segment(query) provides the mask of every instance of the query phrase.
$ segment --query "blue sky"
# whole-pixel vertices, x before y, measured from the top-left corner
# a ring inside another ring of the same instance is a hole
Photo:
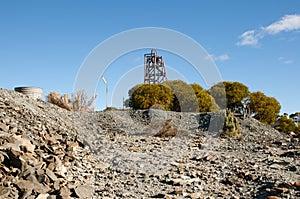
[[[42,87],[45,95],[54,90],[66,93],[72,92],[75,79],[81,65],[92,50],[103,41],[116,34],[130,29],[148,27],[160,27],[174,30],[189,36],[201,45],[214,60],[219,70],[223,80],[241,82],[248,86],[251,91],[261,91],[268,95],[276,98],[282,106],[281,112],[293,113],[300,110],[299,76],[300,72],[300,1],[292,0],[283,0],[215,1],[86,1],[26,1],[0,0],[0,87],[10,89],[21,85]],[[108,82],[109,90],[109,105],[122,107],[122,98],[125,97],[129,86],[122,83],[122,79],[132,78],[131,84],[141,83],[144,77],[141,69],[143,62],[143,54],[149,52],[145,49],[132,52],[122,56],[112,64],[104,74]],[[159,51],[169,68],[167,72],[171,78],[179,77],[190,83],[197,82],[206,88],[201,77],[195,76],[192,67],[184,60],[166,51]],[[100,80],[97,90],[97,109],[103,109],[105,105],[105,89],[103,84]],[[134,79],[128,75],[130,70],[136,74],[142,73]]]

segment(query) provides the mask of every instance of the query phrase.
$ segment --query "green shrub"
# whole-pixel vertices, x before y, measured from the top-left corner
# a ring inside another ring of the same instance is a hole
[[[103,111],[113,111],[120,110],[118,108],[114,107],[108,107]]]
[[[286,133],[297,131],[296,126],[293,119],[289,118],[286,117],[288,116],[282,116],[278,121],[279,124],[274,128],[281,132]]]
[[[161,84],[143,84],[145,85],[141,85],[134,87],[134,90],[129,91],[133,94],[130,97],[130,101],[129,105],[134,109],[148,109],[154,107],[160,107],[166,110],[171,110],[173,98],[173,94],[171,90],[167,87]]]
[[[238,119],[234,116],[234,113],[230,111],[226,111],[225,121],[224,124],[223,131],[221,135],[226,135],[232,137],[237,137],[237,138],[241,136],[240,127]]]

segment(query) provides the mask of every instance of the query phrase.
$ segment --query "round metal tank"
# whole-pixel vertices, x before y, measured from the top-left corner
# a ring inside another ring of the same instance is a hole
[[[31,87],[15,87],[15,89],[14,90],[28,96],[29,97],[33,99],[42,99],[42,90],[41,88]]]

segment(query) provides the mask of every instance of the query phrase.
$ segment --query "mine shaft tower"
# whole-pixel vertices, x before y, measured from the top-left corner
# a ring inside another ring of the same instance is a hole
[[[157,50],[154,47],[151,51],[151,53],[145,54],[144,55],[144,84],[157,84],[161,83],[166,80],[167,80],[165,67],[164,65],[164,61],[162,57],[163,56],[158,56]]]

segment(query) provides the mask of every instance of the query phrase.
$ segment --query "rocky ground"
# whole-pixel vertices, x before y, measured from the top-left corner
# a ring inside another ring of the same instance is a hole
[[[45,102],[32,100],[21,94],[0,88],[0,198],[123,198],[300,198],[300,154],[299,137],[281,134],[269,126],[264,125],[253,119],[239,119],[241,130],[241,137],[237,138],[222,137],[210,131],[213,121],[220,121],[218,114],[177,113],[152,110],[131,112],[127,111],[113,111],[89,113],[75,113],[67,111]],[[169,132],[177,132],[175,137],[155,137],[166,125],[167,120]]]

